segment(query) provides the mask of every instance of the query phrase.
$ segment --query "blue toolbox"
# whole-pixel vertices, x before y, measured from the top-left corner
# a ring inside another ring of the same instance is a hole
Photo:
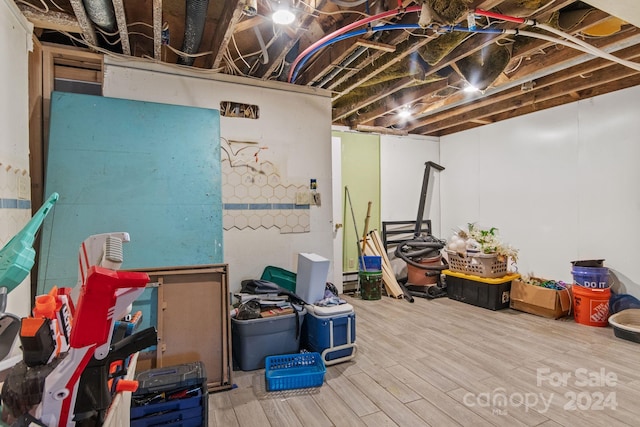
[[[305,306],[307,310],[304,323],[302,337],[303,347],[310,351],[320,353],[326,365],[330,365],[350,360],[354,357],[357,349],[356,344],[355,313],[351,304],[341,304],[335,306],[323,307],[312,305]]]
[[[208,395],[206,371],[202,362],[193,362],[179,365],[153,369],[137,374],[135,379],[139,382],[138,390],[132,394],[132,401],[130,413],[131,427],[173,426],[175,427],[206,426],[208,413]]]

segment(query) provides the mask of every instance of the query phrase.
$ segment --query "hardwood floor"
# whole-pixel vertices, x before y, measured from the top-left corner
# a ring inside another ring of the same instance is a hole
[[[273,392],[265,392],[264,370],[246,372],[234,371],[233,381],[237,388],[209,395],[209,426],[272,426],[515,426],[623,426],[640,425],[640,345],[614,337],[611,327],[601,328],[576,324],[572,318],[552,320],[509,309],[493,311],[445,298],[431,300],[416,298],[415,303],[385,297],[377,301],[366,301],[355,297],[343,296],[355,308],[357,353],[353,360],[328,366],[324,384],[320,388]]]

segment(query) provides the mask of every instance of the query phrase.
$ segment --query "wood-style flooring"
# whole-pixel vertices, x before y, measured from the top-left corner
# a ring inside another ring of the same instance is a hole
[[[431,300],[416,298],[415,303],[385,297],[376,301],[361,300],[357,297],[343,296],[355,308],[357,353],[353,360],[329,366],[322,387],[278,392],[265,392],[264,370],[233,373],[234,389],[211,394],[209,400],[209,426],[229,427],[346,426],[542,426],[640,426],[640,344],[616,338],[611,327],[594,327],[578,324],[571,318],[554,320],[508,309],[493,311],[445,298]]]

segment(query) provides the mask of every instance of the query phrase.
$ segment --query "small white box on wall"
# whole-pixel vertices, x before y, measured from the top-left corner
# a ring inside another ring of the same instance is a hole
[[[299,253],[296,278],[296,294],[306,302],[312,304],[324,298],[324,292],[328,275],[330,261],[322,256],[312,253]]]

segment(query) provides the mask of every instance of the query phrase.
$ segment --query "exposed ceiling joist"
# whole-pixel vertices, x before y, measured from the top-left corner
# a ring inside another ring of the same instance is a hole
[[[222,14],[219,19],[218,24],[215,30],[213,41],[210,47],[213,59],[211,64],[211,68],[216,69],[220,67],[225,51],[233,34],[235,26],[238,24],[242,16],[242,9],[244,5],[244,1],[240,0],[228,0],[223,3],[224,5]]]
[[[163,22],[162,21],[162,0],[153,0],[152,8],[153,36],[153,44],[154,60],[161,60],[162,33]]]
[[[70,33],[80,33],[82,30],[75,16],[62,12],[55,11],[43,12],[22,4],[18,4],[17,6],[25,17],[37,28],[56,31],[62,31]]]
[[[89,43],[94,46],[98,45],[94,26],[87,16],[82,0],[70,0],[71,5],[74,13],[82,31],[83,36],[87,41]]]
[[[124,7],[123,0],[112,0],[114,8],[116,20],[118,28],[119,33],[119,37],[122,48],[123,54],[127,55],[131,55],[131,51],[129,39],[129,34],[126,19]]]
[[[294,81],[289,87],[310,86],[332,91],[333,124],[359,130],[395,134],[414,133],[437,136],[492,123],[529,111],[537,111],[632,85],[637,81],[637,66],[622,66],[605,51],[640,63],[635,49],[640,43],[637,1],[573,0],[427,0],[435,12],[438,7],[455,8],[455,27],[447,30],[457,33],[441,51],[435,51],[445,32],[438,22],[431,22],[429,30],[417,25],[423,0],[403,0],[400,10],[396,0],[345,3],[328,0],[312,0],[295,3],[296,20],[289,26],[278,26],[271,21],[272,0],[256,0],[256,15],[243,15],[246,0],[231,0],[223,2],[208,1],[201,45],[188,52],[195,60],[186,66],[258,80]],[[61,0],[55,5],[49,0],[41,0],[55,7],[30,16],[41,42],[63,43],[67,36],[69,46],[84,41],[89,49],[135,56],[141,59],[153,57],[155,62],[178,63],[185,33],[186,0],[114,1],[113,6],[118,16],[116,33],[90,21],[95,18],[92,8],[88,17],[81,0]],[[492,67],[488,51],[507,55],[482,86],[486,90],[473,94],[462,91],[471,73],[484,73]],[[486,18],[480,10],[473,15],[476,28],[468,28],[466,8],[490,11],[494,16]],[[534,27],[530,21],[521,22],[518,17],[537,19],[535,23],[547,23],[555,30],[547,32]],[[40,0],[24,0],[34,7],[20,5],[26,16],[31,9],[42,7]],[[397,114],[402,108],[415,115],[408,121]],[[523,36],[522,31],[537,34],[544,40]],[[577,37],[583,45],[579,50],[570,36]],[[498,33],[502,29],[508,32],[518,28],[521,34]],[[370,31],[384,24],[385,30]],[[136,22],[136,31],[126,29]],[[98,25],[101,30],[100,38],[95,36]]]

